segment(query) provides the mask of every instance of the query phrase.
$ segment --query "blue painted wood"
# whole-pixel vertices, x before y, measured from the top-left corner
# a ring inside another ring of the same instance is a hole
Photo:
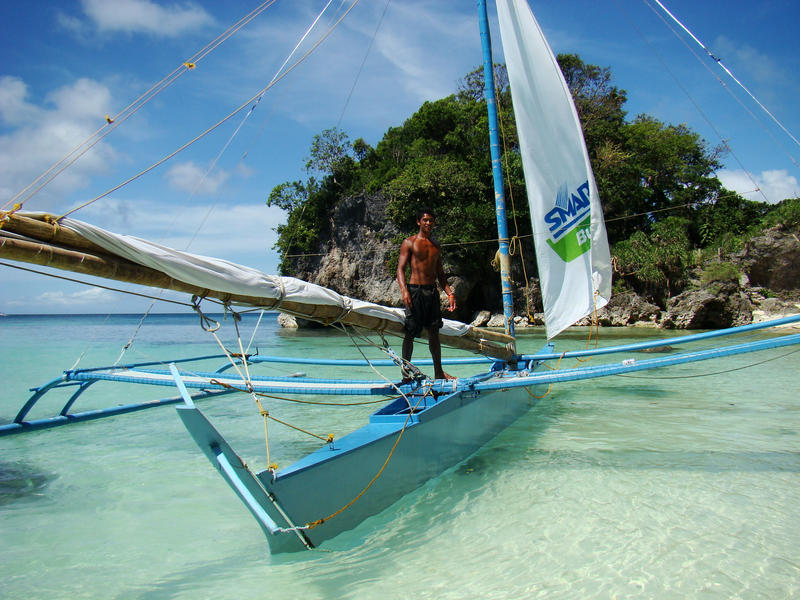
[[[596,365],[534,374],[505,382],[487,381],[476,384],[474,388],[484,390],[497,389],[518,386],[528,386],[534,384],[547,384],[596,378],[685,364],[734,355],[756,352],[800,344],[800,333],[702,350],[646,359],[631,358],[618,363]]]
[[[500,274],[506,333],[514,337],[512,281],[509,270],[509,241],[501,157],[501,149],[498,127],[497,105],[493,75],[494,75],[491,39],[488,21],[487,8],[485,0],[477,0],[478,18],[482,49],[484,80],[484,94],[486,101],[489,127],[490,145],[496,216],[497,229],[499,241],[500,263],[501,270]]]
[[[365,519],[382,511],[427,481],[467,458],[531,408],[538,400],[524,388],[510,390],[481,392],[462,391],[439,398],[406,423],[408,415],[399,413],[391,420],[374,421],[331,445],[326,445],[289,468],[279,471],[274,479],[270,471],[257,474],[264,486],[284,507],[293,522],[303,524],[327,517],[354,499],[380,470],[385,461],[389,459],[383,472],[354,504],[329,520],[305,533],[308,539],[316,545],[358,525]],[[268,540],[272,553],[300,550],[295,541],[282,536],[271,536]],[[402,430],[402,437],[390,459],[390,452]],[[413,406],[416,398],[410,397]]]
[[[272,356],[253,356],[248,359],[250,363],[283,363],[332,366],[391,366],[395,365],[395,361],[388,359],[377,359],[368,361],[363,359],[328,359]],[[482,364],[496,362],[495,359],[484,356],[473,356],[475,357],[457,358],[442,358],[442,366],[451,365]],[[422,358],[413,360],[415,365],[433,365],[432,359],[426,359]]]
[[[519,359],[523,361],[532,360],[552,360],[564,358],[573,358],[634,351],[670,345],[686,344],[715,338],[741,334],[800,322],[800,315],[796,315],[762,322],[693,334],[678,337],[666,338],[644,342],[579,351],[572,351],[561,353],[539,353],[532,355],[522,355]]]
[[[178,414],[197,445],[251,512],[268,538],[273,538],[273,533],[279,537],[282,544],[291,546],[295,550],[305,549],[311,546],[304,538],[302,532],[277,532],[279,527],[292,527],[292,523],[287,520],[261,483],[238,455],[198,409],[185,404],[177,408]],[[230,468],[232,473],[227,473],[222,469],[225,461]],[[220,455],[225,457],[224,462],[219,459]]]
[[[103,418],[136,412],[159,406],[173,405],[182,402],[181,397],[173,397],[115,406],[103,409],[91,410],[45,418],[15,421],[11,423],[0,425],[0,436],[17,434]],[[192,397],[196,399],[210,398],[234,393],[225,389],[224,391],[212,391],[200,393],[195,393]]]

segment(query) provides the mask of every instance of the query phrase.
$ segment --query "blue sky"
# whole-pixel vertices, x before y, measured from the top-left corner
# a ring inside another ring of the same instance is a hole
[[[225,258],[270,272],[277,268],[273,229],[284,216],[263,202],[278,183],[304,177],[303,164],[313,135],[334,124],[374,145],[389,127],[401,124],[423,101],[441,98],[455,91],[460,78],[481,62],[474,1],[392,0],[361,0],[328,39],[286,78],[270,89],[245,121],[243,111],[202,140],[148,174],[80,211],[75,217],[112,230],[137,235],[189,251]],[[0,2],[0,206],[115,114],[260,3],[256,2],[117,0]],[[586,62],[611,67],[616,85],[628,91],[628,115],[646,113],[669,123],[686,123],[715,147],[724,138],[732,149],[719,176],[725,184],[750,198],[773,201],[800,195],[799,148],[684,34],[677,38],[654,12],[652,0],[565,0],[560,2],[530,1],[532,7],[554,51],[578,53]],[[266,87],[327,1],[323,0],[278,0],[238,33],[204,57],[25,204],[25,209],[63,213],[138,173],[218,121]],[[799,137],[800,55],[796,33],[800,4],[793,0],[664,0],[664,4],[714,52],[795,137]],[[82,312],[142,312],[148,301],[0,267],[0,313]],[[334,0],[295,57],[303,53],[352,2]],[[499,40],[495,40],[496,61],[502,60]]]

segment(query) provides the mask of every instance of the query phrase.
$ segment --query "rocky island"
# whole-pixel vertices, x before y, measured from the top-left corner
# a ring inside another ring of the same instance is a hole
[[[609,304],[597,313],[600,326],[640,326],[676,329],[711,329],[735,326],[800,313],[800,228],[779,225],[768,229],[746,242],[742,248],[732,252],[721,252],[687,270],[684,285],[661,298],[628,289],[616,289]],[[345,295],[389,306],[399,306],[399,289],[394,277],[398,244],[403,235],[385,213],[388,200],[382,195],[349,197],[338,203],[330,216],[330,234],[328,240],[318,240],[317,252],[293,259],[293,276],[331,288]],[[474,266],[449,259],[446,247],[444,251],[445,269],[460,306],[453,318],[480,326],[502,327],[501,306],[498,281],[469,275],[475,272]],[[526,282],[515,277],[515,322],[517,327],[542,325],[542,308],[537,277],[532,277]],[[281,322],[285,327],[299,326],[292,317],[282,316]]]

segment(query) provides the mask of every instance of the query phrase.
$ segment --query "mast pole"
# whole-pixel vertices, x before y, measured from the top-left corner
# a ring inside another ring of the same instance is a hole
[[[514,337],[513,310],[513,302],[510,269],[509,242],[499,136],[498,131],[498,122],[491,42],[488,20],[486,0],[477,0],[479,17],[479,25],[483,52],[484,74],[484,93],[487,104],[489,126],[490,146],[495,197],[495,204],[500,256],[501,285],[506,333]]]

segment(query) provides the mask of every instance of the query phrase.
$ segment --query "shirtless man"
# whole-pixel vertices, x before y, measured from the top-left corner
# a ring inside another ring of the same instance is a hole
[[[414,338],[419,336],[423,328],[428,328],[429,347],[433,361],[436,379],[454,379],[443,371],[441,360],[441,345],[439,335],[442,322],[439,294],[436,284],[437,280],[448,296],[450,312],[454,311],[456,307],[455,297],[448,283],[443,269],[439,245],[431,237],[435,222],[435,216],[430,208],[419,209],[417,215],[418,233],[404,240],[401,245],[396,276],[401,292],[402,300],[406,307],[405,335],[402,348],[402,356],[405,361],[411,360],[413,350]],[[407,284],[406,280],[406,269],[409,265],[411,274]]]

